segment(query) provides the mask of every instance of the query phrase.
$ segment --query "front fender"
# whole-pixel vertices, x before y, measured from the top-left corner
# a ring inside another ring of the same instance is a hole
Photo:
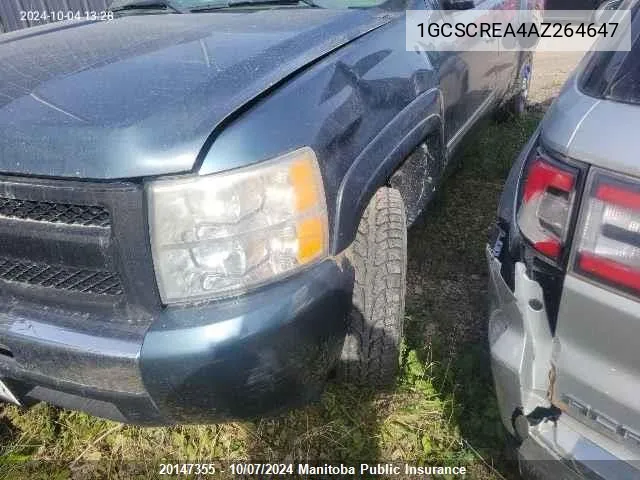
[[[304,146],[312,147],[317,155],[324,182],[330,226],[331,252],[336,255],[349,245],[357,228],[360,213],[374,189],[386,182],[389,173],[435,128],[441,130],[442,103],[438,90],[438,73],[433,64],[425,60],[424,55],[406,50],[404,16],[399,15],[395,19],[332,53],[293,77],[248,107],[216,135],[198,170],[198,174],[209,174],[257,163]]]
[[[385,185],[391,175],[417,146],[430,134],[437,132],[442,140],[444,139],[442,116],[442,101],[440,89],[432,88],[418,97],[387,124],[354,161],[341,182],[337,199],[336,227],[334,231],[333,243],[339,251],[351,244],[356,234],[360,218],[369,200],[379,187]]]

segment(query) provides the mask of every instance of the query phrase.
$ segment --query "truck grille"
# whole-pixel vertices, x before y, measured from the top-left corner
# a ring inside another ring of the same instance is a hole
[[[101,206],[79,205],[38,201],[21,200],[12,198],[0,197],[0,216],[22,219],[56,223],[73,224],[77,225],[106,227],[110,226],[110,219],[109,212]]]
[[[120,280],[116,274],[112,272],[87,270],[22,261],[0,257],[0,279],[7,281],[48,288],[86,293],[91,293],[101,295],[121,295],[123,292]]]
[[[118,182],[104,183],[67,180],[34,179],[0,176],[0,314],[5,299],[12,298],[38,306],[45,304],[72,311],[101,311],[113,322],[140,322],[148,320],[147,313],[160,308],[149,244],[147,222],[144,210],[144,192],[142,184],[133,182]]]

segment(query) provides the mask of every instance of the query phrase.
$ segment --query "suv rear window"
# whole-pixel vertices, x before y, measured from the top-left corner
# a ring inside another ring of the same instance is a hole
[[[612,80],[605,94],[605,97],[615,101],[634,103],[640,103],[640,42],[636,41],[630,52],[629,52],[617,73]]]
[[[627,103],[640,104],[640,37],[637,36],[629,52],[614,52],[600,51],[593,54],[581,76],[579,84],[582,91],[591,96]],[[633,27],[638,23],[638,18],[634,18]],[[634,17],[638,17],[638,11],[634,11]]]

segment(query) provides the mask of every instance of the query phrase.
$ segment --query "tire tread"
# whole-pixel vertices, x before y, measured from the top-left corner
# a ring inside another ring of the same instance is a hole
[[[398,365],[398,354],[404,320],[406,265],[406,239],[407,235],[405,209],[400,193],[395,189],[384,187],[377,191],[364,213],[359,225],[356,237],[349,256],[355,271],[352,312],[349,316],[349,329],[343,350],[342,377],[349,382],[374,387],[388,386],[394,382]]]

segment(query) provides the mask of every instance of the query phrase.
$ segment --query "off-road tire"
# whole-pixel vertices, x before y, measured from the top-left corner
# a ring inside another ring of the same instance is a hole
[[[349,323],[342,354],[340,376],[343,381],[367,387],[387,387],[395,382],[399,358],[399,348],[403,333],[407,252],[407,227],[404,203],[398,190],[385,187],[378,190],[367,207],[360,221],[356,237],[348,255],[354,269],[355,277],[352,308],[348,319]]]

